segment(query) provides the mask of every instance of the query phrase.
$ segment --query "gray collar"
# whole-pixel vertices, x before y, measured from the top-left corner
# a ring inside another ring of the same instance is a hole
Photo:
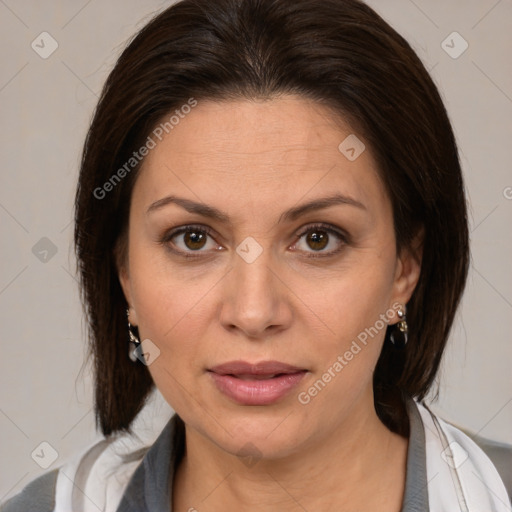
[[[407,459],[407,465],[405,489],[403,504],[401,512],[422,512],[429,510],[428,491],[428,484],[426,466],[426,446],[424,426],[416,403],[412,398],[408,397],[406,401],[406,405],[409,418],[410,432]]]

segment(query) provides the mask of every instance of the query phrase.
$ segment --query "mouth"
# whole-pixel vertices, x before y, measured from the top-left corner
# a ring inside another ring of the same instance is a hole
[[[276,374],[261,374],[263,375],[255,374],[237,374],[239,375],[229,374],[233,377],[239,378],[239,379],[248,381],[255,380],[267,380],[272,379],[279,376],[286,375],[288,374],[286,373],[280,373]]]
[[[297,386],[306,373],[306,369],[275,361],[266,361],[253,364],[243,361],[233,361],[212,367],[208,371],[214,383],[219,391],[233,401],[241,405],[269,405],[278,401],[286,396],[293,388]]]

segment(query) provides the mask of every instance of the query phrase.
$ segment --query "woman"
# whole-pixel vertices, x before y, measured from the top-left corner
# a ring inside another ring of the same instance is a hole
[[[96,416],[105,440],[94,445],[72,462],[34,481],[2,510],[214,511],[361,510],[395,511],[444,510],[510,510],[506,489],[492,462],[470,438],[434,415],[422,401],[432,386],[467,276],[469,255],[466,205],[456,143],[443,103],[428,73],[406,41],[366,5],[355,0],[184,0],[163,12],[142,29],[121,56],[106,83],[85,143],[76,200],[75,243],[95,365]],[[176,412],[150,449],[139,445],[129,429],[155,385]]]

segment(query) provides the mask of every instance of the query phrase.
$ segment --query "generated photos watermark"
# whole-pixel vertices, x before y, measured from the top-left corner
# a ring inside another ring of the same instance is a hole
[[[93,194],[96,199],[101,200],[103,199],[148,155],[151,150],[155,148],[165,135],[170,133],[191,111],[198,104],[197,100],[190,97],[186,104],[184,104],[171,115],[168,120],[159,124],[151,133],[147,138],[145,143],[136,151],[133,152],[131,157],[101,186],[94,189]]]
[[[305,391],[300,392],[297,397],[299,402],[303,405],[309,404],[313,398],[319,394],[354,358],[367,344],[369,340],[373,338],[389,325],[389,321],[396,317],[397,311],[401,309],[401,304],[397,302],[377,319],[373,325],[362,330],[352,342],[349,348],[332,363],[317,381]]]

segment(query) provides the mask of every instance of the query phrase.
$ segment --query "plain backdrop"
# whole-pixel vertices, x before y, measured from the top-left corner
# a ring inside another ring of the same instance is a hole
[[[72,250],[72,210],[81,146],[104,80],[129,38],[169,2],[124,0],[57,0],[42,2],[34,0],[0,0],[0,110],[1,114],[0,229],[2,243],[0,273],[0,433],[0,503],[46,470],[35,462],[42,442],[50,443],[57,457],[49,469],[57,467],[100,437],[93,424],[91,371],[84,367],[85,339]],[[443,417],[488,438],[512,443],[512,394],[510,333],[512,326],[512,170],[512,70],[510,65],[512,0],[372,0],[367,2],[409,41],[432,74],[446,104],[458,140],[471,210],[472,266],[464,299],[440,373],[440,399],[432,408]],[[138,422],[150,438],[161,430],[172,411],[158,394]],[[46,59],[41,57],[53,47],[59,45]]]

